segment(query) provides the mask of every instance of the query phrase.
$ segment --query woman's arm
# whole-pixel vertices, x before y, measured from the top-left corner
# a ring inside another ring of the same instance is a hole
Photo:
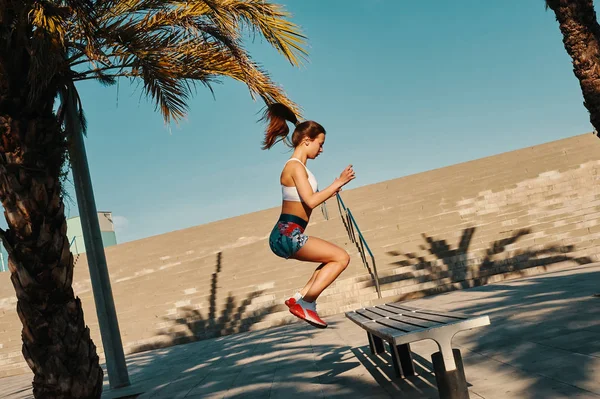
[[[310,184],[305,169],[300,165],[293,165],[291,172],[291,176],[293,180],[300,197],[307,206],[312,210],[333,196],[346,184],[354,178],[354,174],[351,165],[344,170],[338,179],[337,177],[333,183],[323,190],[314,193]]]

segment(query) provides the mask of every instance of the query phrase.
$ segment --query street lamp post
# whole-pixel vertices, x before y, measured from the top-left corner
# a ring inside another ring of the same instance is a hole
[[[78,116],[76,100],[72,94],[62,99],[67,101],[68,110],[65,121],[70,140],[69,151],[79,212],[80,216],[93,293],[104,351],[106,358],[106,365],[111,388],[121,388],[130,385],[113,297],[94,196],[83,137],[82,127]]]

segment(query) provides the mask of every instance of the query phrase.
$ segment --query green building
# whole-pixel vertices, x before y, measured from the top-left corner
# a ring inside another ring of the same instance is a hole
[[[3,245],[0,244],[0,272],[3,272],[8,271],[8,255],[6,251],[3,246]]]
[[[67,219],[67,234],[71,247],[71,251],[74,255],[78,254],[85,253],[85,247],[80,219],[80,217],[78,216]],[[116,236],[111,212],[98,212],[98,216],[103,244],[104,247],[112,246],[117,244]],[[0,272],[4,272],[8,271],[8,256],[6,251],[0,243]]]
[[[85,253],[85,246],[81,224],[80,217],[78,216],[67,219],[67,235],[70,241],[71,251],[74,255],[78,254]],[[111,212],[98,212],[98,216],[100,227],[103,244],[104,247],[112,246],[117,244],[116,236]]]

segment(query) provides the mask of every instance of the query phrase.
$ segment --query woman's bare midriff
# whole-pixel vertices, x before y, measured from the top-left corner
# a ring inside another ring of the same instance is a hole
[[[285,199],[282,203],[282,214],[291,214],[299,217],[306,221],[308,221],[312,212],[312,210],[302,202],[292,201],[285,201]]]

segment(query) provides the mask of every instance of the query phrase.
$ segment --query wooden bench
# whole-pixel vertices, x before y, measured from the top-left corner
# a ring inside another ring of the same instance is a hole
[[[439,352],[432,354],[432,361],[440,398],[445,399],[469,399],[468,390],[460,351],[452,348],[451,342],[454,335],[461,331],[489,325],[490,321],[488,316],[470,316],[460,313],[439,311],[405,305],[401,303],[391,303],[360,309],[346,313],[346,317],[367,331],[371,353],[376,355],[385,351],[384,341],[388,342],[395,372],[398,377],[415,375],[415,371],[409,343],[426,339],[432,339],[438,344]]]

